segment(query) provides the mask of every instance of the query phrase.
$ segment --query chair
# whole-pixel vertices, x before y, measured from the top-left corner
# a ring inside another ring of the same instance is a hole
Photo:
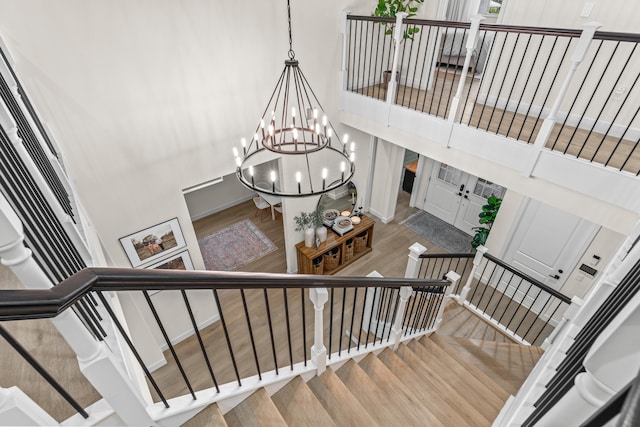
[[[260,213],[261,223],[263,220],[263,216],[266,212],[268,216],[269,212],[270,211],[266,210],[270,208],[270,204],[263,198],[261,196],[257,196],[253,198],[253,201],[256,206],[256,212],[254,216],[254,217],[258,215],[258,213]]]
[[[275,212],[280,214],[281,217],[282,215],[282,205],[283,204],[279,203],[275,205],[273,205],[273,210],[274,208]],[[276,216],[277,218],[277,215]],[[275,218],[274,219],[275,221]]]

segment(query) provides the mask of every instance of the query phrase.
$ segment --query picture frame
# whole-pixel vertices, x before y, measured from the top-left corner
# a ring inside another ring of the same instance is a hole
[[[191,259],[188,250],[185,250],[174,255],[168,258],[162,260],[152,265],[145,267],[147,269],[160,269],[183,270],[195,270]]]
[[[132,266],[136,267],[156,261],[186,246],[186,243],[177,218],[176,218],[157,224],[123,237],[119,239],[122,246]]]

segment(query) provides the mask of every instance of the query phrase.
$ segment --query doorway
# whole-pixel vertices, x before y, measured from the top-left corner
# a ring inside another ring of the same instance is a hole
[[[489,197],[493,196],[502,198],[506,192],[505,188],[482,178],[477,177],[446,164],[434,161],[424,206],[424,210],[470,235],[474,234],[473,227],[479,226],[479,213]]]

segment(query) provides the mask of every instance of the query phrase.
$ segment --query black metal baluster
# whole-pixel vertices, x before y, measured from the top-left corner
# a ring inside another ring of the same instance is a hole
[[[369,35],[369,28],[371,23],[367,20],[365,30],[365,42],[364,49],[360,48],[361,52],[364,52],[363,66],[362,67],[363,75],[362,94],[364,94],[365,88],[368,88],[370,83],[368,77],[367,79],[367,74],[371,75],[370,74],[371,55],[368,55]],[[369,70],[368,74],[366,65],[367,56],[369,56]]]
[[[477,307],[480,308],[480,304],[482,301],[487,290],[490,286],[491,280],[495,272],[498,265],[494,263],[493,265],[494,265],[493,269],[489,277],[484,285],[484,288],[480,297]],[[485,306],[485,309],[481,309],[484,314],[488,305],[488,301]],[[485,276],[481,276],[479,285],[480,284],[482,279]]]
[[[111,319],[114,323],[120,334],[127,344],[127,345],[138,362],[146,376],[166,408],[170,407],[167,401],[155,380],[151,374],[125,330],[108,303],[102,292],[98,292],[98,295]]]
[[[429,106],[429,111],[426,113],[431,114],[432,109],[439,76],[439,65],[441,61],[436,61],[436,52],[440,49],[434,48],[432,53],[432,57],[430,65],[429,75],[429,79],[433,79],[431,82],[431,100]],[[425,95],[421,111],[425,113],[425,108],[427,96]],[[442,27],[438,26],[436,32],[436,41],[439,33],[440,35]],[[430,81],[428,79],[427,88]],[[439,59],[441,59],[441,53]]]
[[[531,40],[532,35],[529,33],[527,40],[524,50],[521,55],[520,63],[518,65],[515,75],[512,79],[512,83],[511,88],[508,95],[506,99],[506,104],[502,112],[496,131],[496,135],[499,134],[502,123],[507,110],[517,81],[520,75],[520,72],[525,59],[527,57],[527,53]],[[513,121],[518,113],[519,101],[513,112],[511,123],[513,123]],[[508,137],[511,129],[511,124],[510,124],[507,129],[504,135]],[[518,39],[517,37],[514,45],[514,49],[512,51],[512,55],[514,54],[518,43]],[[524,90],[521,93],[521,97],[523,96]],[[506,72],[505,74],[505,82],[506,80]],[[526,88],[526,81],[525,86]]]
[[[364,84],[362,76],[363,70],[361,58],[363,49],[362,42],[362,28],[363,24],[362,21],[358,21],[357,26],[359,33],[358,52],[357,67],[358,75],[357,74],[359,90],[355,92],[363,94],[365,89],[363,88]]]
[[[526,282],[530,284],[526,291],[523,295],[524,295],[521,302],[519,303],[517,308],[505,326],[508,327],[513,321],[518,312],[522,306],[527,296],[533,285],[532,283],[528,282]],[[520,285],[523,281],[525,279],[521,279],[521,281],[519,285],[518,286],[518,290],[520,289]]]
[[[367,331],[367,336],[365,346],[366,349],[369,341],[369,337],[372,325],[373,318],[373,314],[375,309],[377,294],[378,287],[373,287],[374,291],[371,306],[370,316],[369,319]],[[369,291],[365,290],[365,294]],[[376,323],[378,323],[378,319],[376,319]],[[375,341],[375,335],[374,337],[374,343]]]
[[[499,69],[502,57],[502,55],[509,33],[504,33],[503,42],[499,53],[498,54],[498,59],[495,68],[496,71]],[[482,107],[480,115],[478,119],[478,124],[477,128],[480,129],[481,120],[484,115],[485,108],[488,102],[486,98],[482,104]],[[491,89],[492,89],[497,73],[497,72],[494,72],[491,77],[488,88],[487,93],[492,93]],[[496,33],[492,45],[498,37],[500,33]],[[486,73],[483,73],[483,78]],[[480,86],[477,90],[480,91]],[[487,122],[490,123],[490,120]],[[476,100],[477,103],[477,97]]]
[[[246,300],[246,296],[244,290],[245,289],[240,289],[241,297],[249,334],[251,344],[255,362],[257,373],[259,380],[262,380],[261,371],[254,338],[252,325],[251,323],[250,316]]]
[[[214,298],[220,317],[221,325],[222,325],[229,352],[236,377],[238,384],[238,386],[242,386],[238,369],[236,361],[227,326],[222,309],[218,294],[216,289],[213,289],[212,291]]]
[[[359,350],[361,342],[361,334],[362,332],[365,315],[366,302],[367,294],[367,288],[363,288],[364,292],[363,293],[362,307],[361,312],[360,327],[358,333],[358,343],[357,350]],[[366,341],[365,344],[366,346]]]
[[[347,354],[348,353],[350,353],[350,349],[352,340],[354,337],[354,328],[353,330],[356,307],[356,303],[358,288],[353,288],[354,290],[354,295],[351,312],[352,310],[351,317],[350,332],[350,336],[348,342]]]
[[[514,55],[515,48],[517,45],[520,37],[520,33],[517,33],[515,42],[512,51],[511,55],[508,55],[508,59],[506,69],[502,76],[502,81],[499,88],[496,98],[496,100],[489,118],[486,131],[488,132],[491,123],[498,103],[506,80],[507,75],[510,69],[511,63],[513,59]],[[498,64],[500,63],[503,56],[504,47],[506,46],[506,36],[505,38],[505,43],[504,43],[498,60]],[[495,68],[498,69],[498,67]]]
[[[450,111],[451,99],[454,87],[456,87],[457,92],[457,86],[456,79],[458,75],[458,66],[453,67],[453,74],[451,82],[448,96],[446,106],[446,111],[443,117],[447,119]],[[462,36],[461,47],[466,41],[467,29],[464,27]],[[464,71],[464,63],[462,64],[460,75],[460,80],[462,80],[462,75]],[[466,50],[465,53],[466,56]],[[454,37],[455,39],[455,34]]]
[[[141,291],[144,296],[156,322],[171,353],[174,359],[183,379],[193,398],[195,401],[197,399],[195,395],[194,391],[188,378],[183,368],[178,356],[170,339],[167,333],[151,299],[147,291]]]
[[[492,302],[496,292],[499,292],[498,289],[506,271],[503,267],[500,276],[496,282],[495,287],[493,287],[493,291],[492,289],[491,295],[487,303],[487,310],[489,307],[489,303],[491,300]],[[490,316],[492,319],[494,314],[497,308],[497,306],[495,306]],[[503,297],[504,295],[505,294],[501,292]],[[501,301],[502,297],[500,297]],[[506,287],[505,290],[507,289]]]
[[[283,297],[285,309],[285,314],[288,345],[288,349],[290,361],[290,367],[293,371],[293,358],[292,349],[291,332],[289,316],[288,297],[287,292],[287,288],[282,288],[283,293]]]
[[[544,313],[545,310],[550,301],[552,300],[553,296],[549,295],[543,306],[538,313],[533,312],[533,310],[531,310],[535,315],[537,320],[539,318],[542,313]],[[535,319],[529,326],[529,327],[526,331],[522,336],[522,338],[526,340],[526,336],[528,335],[532,328],[535,324]],[[528,342],[533,343],[533,340]],[[533,309],[533,304],[532,307]]]
[[[273,326],[271,314],[269,301],[267,288],[263,288],[263,291],[268,321],[270,336],[271,346],[274,363],[276,375],[278,375],[278,367],[274,335],[273,330]]]
[[[522,325],[528,314],[532,312],[530,307],[533,307],[542,293],[541,289],[537,288],[538,292],[536,296],[533,300],[529,308],[523,306],[526,310],[525,314],[519,323],[517,327],[512,331],[515,333],[519,330]]]
[[[79,314],[85,325],[94,336],[97,340],[102,341],[103,339],[102,335],[96,327],[90,316],[86,312],[83,307],[80,300],[72,307],[78,312],[75,314]]]
[[[211,365],[210,360],[205,347],[194,315],[190,304],[185,290],[181,290],[182,297],[190,319],[202,353],[206,364],[214,385],[218,393],[220,392],[218,384]]]
[[[385,302],[387,288],[381,288],[380,298],[378,306],[378,311],[376,321],[376,325],[374,333],[373,344],[375,344],[376,339],[378,335],[378,332],[381,321],[383,311],[383,307]]]
[[[552,312],[548,317],[544,324],[540,329],[540,330],[533,340],[530,341],[532,345],[536,345],[536,342],[547,326],[553,318],[559,308],[562,304],[562,301],[558,300],[557,299],[557,304],[555,308]]]
[[[328,358],[331,359],[332,349],[333,326],[333,322],[334,300],[334,288],[331,288],[330,297],[330,305],[329,326],[329,339]]]
[[[382,334],[380,338],[380,343],[382,343],[384,336],[389,317],[391,310],[392,301],[393,297],[393,294],[395,290],[394,288],[390,288],[389,291],[387,298],[388,298],[387,307],[385,315],[385,322],[383,323],[383,327]]]
[[[405,312],[402,325],[404,329],[404,335],[406,336],[408,332],[411,321],[412,316],[414,315],[414,311],[416,303],[417,295],[415,288],[412,288],[411,292],[410,297],[411,302],[409,303]]]
[[[520,286],[524,278],[520,278],[520,280],[513,293],[512,297],[506,296],[511,301],[507,305],[507,307],[512,303],[519,305],[516,300],[517,295],[519,291]],[[504,296],[506,295],[507,291],[511,285],[512,280],[516,277],[512,272],[506,287],[496,306],[496,310],[500,304]],[[503,318],[507,311],[505,308],[502,312],[499,319],[497,320],[500,325]],[[491,317],[493,318],[493,313]],[[495,314],[495,308],[494,311]]]
[[[304,288],[301,288],[301,300],[302,322],[303,344],[303,351],[304,363],[305,368],[307,365],[307,347],[306,324],[306,318],[305,303],[305,299]]]
[[[341,315],[340,327],[339,344],[338,355],[340,356],[341,355],[342,347],[342,341],[344,333],[345,333],[344,326],[345,305],[346,301],[346,293],[347,289],[346,286],[343,290],[342,306]]]
[[[0,334],[22,357],[30,366],[36,370],[40,376],[59,393],[61,397],[65,400],[85,419],[89,418],[88,414],[82,407],[53,377],[13,336],[0,325]]]
[[[486,56],[487,58],[483,67],[479,84],[477,86],[478,90],[473,101],[473,105],[469,119],[467,123],[468,126],[472,126],[471,121],[475,109],[477,98],[480,92],[480,89],[484,80],[485,72],[484,68],[488,62],[493,44],[496,38],[496,34],[497,33],[493,32],[494,36],[491,42],[491,46],[487,50],[488,52]],[[463,104],[463,108],[460,116],[461,118],[460,124],[463,124],[464,116],[467,106],[471,97],[471,92],[473,85],[473,76],[472,78]],[[480,44],[480,48],[478,54],[478,58],[482,57],[482,53],[484,48],[485,42],[486,37],[489,31],[483,30],[482,40]]]

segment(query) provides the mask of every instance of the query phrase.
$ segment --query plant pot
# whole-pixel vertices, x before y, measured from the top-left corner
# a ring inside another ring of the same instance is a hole
[[[321,227],[316,228],[315,232],[319,239],[321,243],[327,240],[327,228],[323,226],[319,226]]]
[[[391,79],[392,70],[387,70],[383,72],[383,89],[386,91],[388,89],[388,85]],[[396,74],[396,84],[399,84],[400,80],[400,74],[398,71]]]
[[[315,233],[313,228],[308,228],[304,230],[304,237],[305,247],[311,247],[315,246]]]

